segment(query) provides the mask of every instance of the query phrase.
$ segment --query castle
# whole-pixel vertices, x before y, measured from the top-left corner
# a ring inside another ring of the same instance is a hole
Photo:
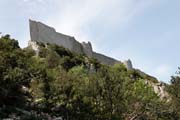
[[[113,65],[117,63],[121,63],[122,62],[115,59],[93,51],[92,46],[90,42],[87,43],[83,42],[81,43],[79,42],[73,37],[56,32],[56,30],[55,29],[44,24],[40,22],[32,21],[34,20],[29,20],[30,31],[30,35],[31,39],[29,42],[29,46],[30,46],[36,51],[38,51],[38,47],[37,42],[45,43],[56,44],[60,46],[62,46],[76,53],[81,54],[85,54],[89,57],[93,57],[97,59],[100,63],[108,65]],[[128,61],[123,62],[127,69],[129,70],[133,69],[132,64],[130,60],[126,60]]]
[[[85,54],[89,57],[93,57],[97,59],[100,63],[107,65],[113,65],[117,63],[123,63],[127,69],[127,70],[131,70],[134,69],[132,65],[132,63],[129,59],[123,62],[117,60],[99,53],[94,52],[92,48],[92,46],[90,42],[87,43],[83,42],[81,43],[79,42],[73,37],[56,32],[54,28],[48,26],[40,22],[32,21],[34,20],[29,20],[30,31],[30,35],[31,39],[29,42],[29,46],[38,53],[39,49],[38,42],[43,43],[55,44],[61,46],[68,49],[73,52],[80,54]],[[165,90],[164,89],[164,85],[158,82],[159,83],[154,83],[146,80],[146,84],[147,84],[153,87],[154,91],[159,95],[161,99],[168,96]],[[144,73],[139,70],[139,71],[142,74],[146,75],[146,73]]]

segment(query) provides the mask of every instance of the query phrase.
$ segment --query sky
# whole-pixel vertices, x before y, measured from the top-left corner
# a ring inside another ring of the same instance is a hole
[[[131,59],[134,67],[143,71],[167,83],[170,81],[171,77],[178,69],[180,57],[178,53],[180,50],[180,9],[180,0],[0,0],[0,29],[1,35],[10,34],[12,38],[17,39],[22,48],[26,47],[30,39],[29,28],[29,19],[39,21],[55,28],[57,32],[63,33],[75,37],[79,42],[86,41],[91,41],[94,51],[98,52],[117,59],[121,61]]]

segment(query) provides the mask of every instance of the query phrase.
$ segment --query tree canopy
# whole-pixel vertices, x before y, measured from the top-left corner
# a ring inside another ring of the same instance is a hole
[[[107,66],[100,63],[95,58],[88,58],[87,56],[76,54],[62,47],[55,45],[45,45],[40,43],[40,49],[39,56],[36,56],[34,51],[29,48],[21,49],[15,39],[10,38],[9,34],[0,38],[0,118],[10,118],[14,117],[25,120],[30,119],[35,119],[39,120],[60,117],[65,120],[148,120],[152,119],[167,120],[176,120],[180,119],[180,98],[179,100],[180,92],[180,77],[176,76],[172,77],[171,83],[167,88],[172,99],[169,102],[161,100],[158,95],[154,91],[152,86],[147,85],[145,81],[156,81],[153,77],[145,75],[137,70],[127,70],[125,66],[120,63],[113,66]]]

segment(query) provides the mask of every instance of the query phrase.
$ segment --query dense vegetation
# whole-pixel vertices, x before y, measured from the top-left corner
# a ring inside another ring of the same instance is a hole
[[[9,35],[5,35],[0,38],[0,118],[11,118],[25,120],[32,120],[51,119],[59,117],[65,120],[141,120],[176,120],[180,119],[180,81],[179,72],[176,76],[172,77],[171,83],[167,88],[171,98],[169,102],[160,99],[154,92],[151,86],[148,86],[144,81],[156,81],[151,77],[143,74],[136,70],[127,71],[123,64],[117,64],[113,66],[106,66],[101,64],[96,60],[83,55],[78,55],[56,45],[45,45],[39,42],[40,49],[38,57],[31,48],[21,49],[19,46],[17,40],[11,39]]]

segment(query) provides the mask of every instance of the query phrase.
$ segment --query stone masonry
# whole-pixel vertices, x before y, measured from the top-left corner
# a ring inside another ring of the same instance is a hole
[[[121,63],[121,62],[117,60],[106,56],[99,53],[94,52],[92,48],[92,46],[90,42],[86,43],[84,42],[80,43],[73,37],[56,32],[56,30],[55,29],[44,24],[43,23],[31,20],[29,20],[30,30],[30,35],[31,39],[29,43],[29,46],[34,46],[35,47],[31,47],[36,49],[33,49],[37,51],[37,46],[35,46],[33,45],[37,45],[35,43],[39,42],[44,43],[56,44],[60,46],[62,46],[76,53],[81,54],[85,54],[89,57],[93,57],[97,59],[97,60],[103,64],[109,65],[113,65],[116,63]],[[128,69],[130,68],[131,70],[132,63],[130,67],[127,67]],[[126,64],[124,65],[126,66]]]

